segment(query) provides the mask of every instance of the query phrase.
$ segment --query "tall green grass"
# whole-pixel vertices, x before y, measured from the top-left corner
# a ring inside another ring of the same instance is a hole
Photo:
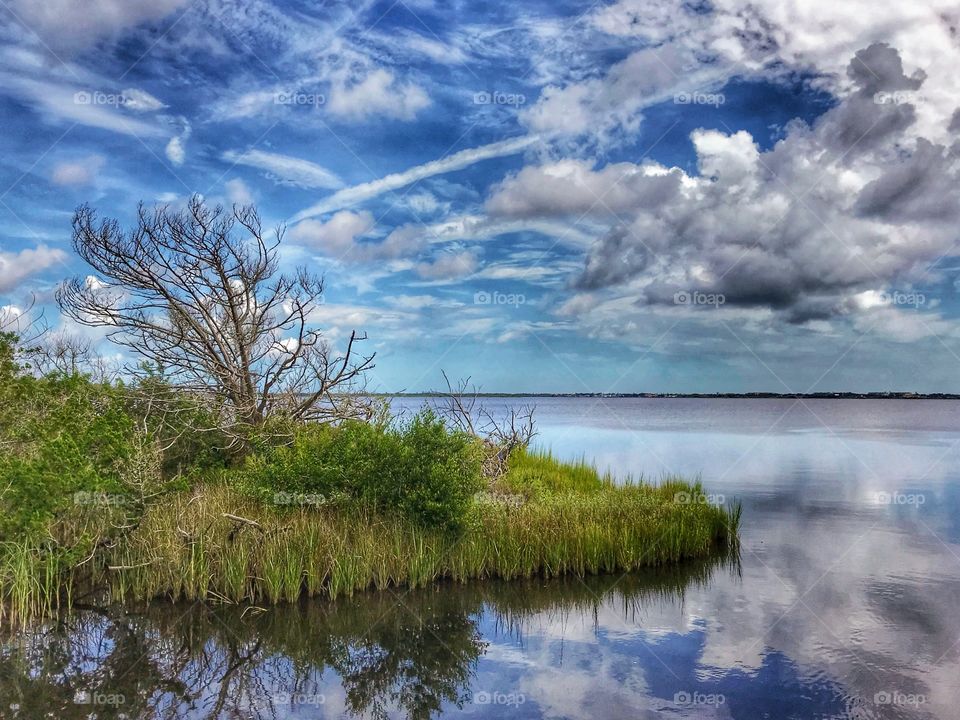
[[[584,462],[565,464],[545,453],[515,453],[508,473],[489,491],[476,495],[458,532],[432,530],[404,516],[378,513],[360,506],[275,507],[220,481],[172,496],[148,509],[137,528],[117,546],[75,578],[70,567],[41,567],[29,548],[7,550],[0,561],[4,604],[15,609],[6,619],[14,621],[55,611],[61,604],[65,577],[71,585],[102,586],[108,599],[127,602],[160,598],[260,604],[292,601],[304,596],[342,597],[366,590],[401,586],[420,588],[438,580],[511,579],[622,572],[705,557],[736,547],[740,508],[726,509],[699,502],[678,502],[677,497],[702,497],[701,485],[672,480],[655,485],[634,481],[619,485]]]
[[[740,508],[725,509],[698,502],[677,502],[677,496],[702,497],[702,486],[671,479],[656,486],[638,481],[619,485],[584,462],[565,464],[544,453],[517,453],[495,491],[477,496],[461,531],[455,534],[426,529],[401,517],[383,516],[358,507],[274,509],[222,485],[209,486],[154,508],[118,554],[114,564],[130,568],[114,572],[110,585],[115,597],[188,599],[220,598],[232,602],[273,602],[293,600],[303,595],[337,597],[365,590],[398,586],[421,587],[444,577],[461,583],[471,579],[595,574],[626,571],[704,557],[736,545]],[[241,516],[252,523],[239,523],[226,516]]]

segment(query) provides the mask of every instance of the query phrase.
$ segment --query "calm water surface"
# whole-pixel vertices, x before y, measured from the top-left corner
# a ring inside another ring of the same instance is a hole
[[[860,401],[585,399],[536,399],[540,444],[565,458],[586,457],[617,474],[659,479],[672,474],[701,477],[708,493],[744,504],[740,563],[711,562],[627,576],[438,587],[427,591],[372,594],[333,604],[317,601],[262,611],[161,605],[141,613],[86,612],[7,644],[0,656],[0,716],[55,717],[364,717],[606,718],[959,718],[960,701],[960,403],[945,401]]]

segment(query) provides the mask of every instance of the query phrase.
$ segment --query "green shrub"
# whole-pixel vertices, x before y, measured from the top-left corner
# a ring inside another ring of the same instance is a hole
[[[480,449],[475,439],[465,434],[449,431],[440,419],[426,411],[403,423],[372,423],[349,421],[338,426],[310,425],[298,429],[291,445],[263,450],[248,458],[244,473],[246,485],[262,498],[294,503],[301,494],[311,503],[321,499],[334,503],[344,500],[356,501],[382,512],[397,512],[429,527],[457,526],[463,518],[473,496],[482,486]]]
[[[93,383],[83,377],[52,375],[40,378],[8,374],[0,380],[0,404],[4,409],[0,418],[0,442],[4,446],[0,458],[0,539],[39,531],[58,514],[74,505],[74,492],[121,494],[124,490],[122,474],[133,453],[133,421],[125,410],[122,396],[111,386]]]
[[[143,422],[148,432],[164,449],[161,465],[161,472],[165,478],[172,478],[181,474],[194,475],[227,466],[231,459],[230,441],[219,428],[218,419],[203,398],[184,392],[168,381],[160,371],[144,364],[141,368],[145,373],[135,387],[127,388],[128,410],[136,418]]]

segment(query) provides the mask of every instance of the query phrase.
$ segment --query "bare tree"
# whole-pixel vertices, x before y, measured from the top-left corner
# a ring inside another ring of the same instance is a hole
[[[107,382],[118,374],[118,368],[97,352],[91,339],[60,330],[43,334],[27,352],[40,372],[56,372],[68,375],[80,373],[88,375],[96,382]]]
[[[184,210],[174,211],[166,206],[151,210],[139,205],[136,227],[125,233],[115,219],[99,220],[89,205],[78,208],[73,220],[73,246],[97,275],[67,280],[56,293],[62,311],[79,323],[107,328],[109,338],[141,355],[172,384],[216,402],[224,429],[230,433],[262,425],[266,419],[279,413],[297,420],[331,420],[366,413],[366,407],[352,396],[367,369],[373,368],[373,355],[359,356],[355,345],[367,336],[352,332],[343,353],[336,352],[317,329],[312,328],[311,314],[322,301],[323,279],[300,268],[292,275],[279,274],[277,249],[284,234],[281,227],[267,240],[254,207],[210,207],[194,195]]]
[[[433,404],[434,410],[453,429],[475,436],[484,441],[487,451],[484,461],[484,475],[495,481],[507,471],[510,454],[517,448],[526,448],[537,434],[534,421],[535,408],[531,406],[511,407],[500,417],[496,417],[480,403],[476,388],[470,384],[470,378],[461,381],[454,387],[445,372],[441,371],[448,390]]]

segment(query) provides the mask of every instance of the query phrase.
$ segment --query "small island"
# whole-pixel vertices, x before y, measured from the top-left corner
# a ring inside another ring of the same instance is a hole
[[[291,276],[279,274],[276,250],[283,230],[267,240],[252,206],[227,210],[193,199],[182,211],[139,209],[137,226],[128,231],[82,206],[73,219],[73,245],[94,274],[67,280],[56,296],[67,317],[102,331],[142,361],[115,373],[74,338],[19,328],[0,337],[0,577],[2,622],[13,625],[74,608],[162,599],[265,604],[313,596],[336,597],[370,589],[422,586],[437,581],[621,572],[729,552],[737,543],[740,507],[718,507],[698,484],[670,478],[656,484],[604,475],[585,462],[565,463],[529,445],[535,434],[532,409],[497,417],[483,409],[465,383],[452,386],[410,417],[392,415],[388,400],[365,391],[364,380],[375,359],[356,350],[366,336],[354,331],[339,351],[313,325],[311,312],[321,300],[324,281],[301,268]]]

